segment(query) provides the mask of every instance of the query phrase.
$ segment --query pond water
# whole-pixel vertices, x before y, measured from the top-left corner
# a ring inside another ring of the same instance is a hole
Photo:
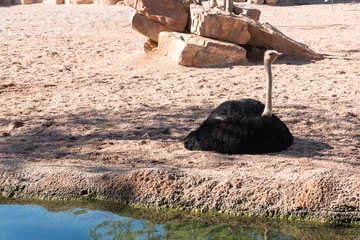
[[[205,220],[200,214],[190,214],[185,217],[180,213],[169,213],[165,211],[138,210],[134,209],[135,214],[129,214],[129,207],[121,207],[124,212],[125,217],[119,211],[113,212],[101,210],[91,210],[79,207],[58,207],[53,207],[24,204],[0,204],[0,239],[23,240],[40,240],[44,239],[59,240],[115,239],[138,240],[182,239],[190,240],[242,239],[253,239],[260,240],[267,239],[282,240],[305,239],[360,239],[360,229],[355,227],[332,227],[329,234],[329,227],[324,232],[323,225],[319,226],[305,224],[297,227],[280,224],[273,225],[263,222],[249,219],[242,224],[225,218],[212,221],[208,216]],[[152,215],[149,219],[142,219],[138,217],[147,218]]]

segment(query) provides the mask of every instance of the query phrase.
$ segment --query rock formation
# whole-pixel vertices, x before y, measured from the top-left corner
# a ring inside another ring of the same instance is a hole
[[[202,36],[221,40],[241,44],[246,44],[250,40],[251,36],[247,28],[247,22],[240,19],[244,16],[235,17],[229,14],[222,14],[216,9],[211,9],[207,12],[201,5],[191,5],[190,9],[190,13],[191,23],[190,32]]]
[[[216,66],[221,63],[226,64],[230,64],[246,62],[246,50],[237,44],[219,41],[195,35],[175,32],[161,32],[159,35],[158,49],[162,52],[180,65],[199,67],[207,67]]]
[[[186,26],[188,21],[190,4],[193,2],[190,0],[124,0],[125,4],[135,9],[139,13],[145,16],[154,21],[162,24],[176,31],[181,32],[185,31]]]
[[[174,30],[158,22],[152,20],[141,14],[137,12],[135,12],[133,16],[131,18],[130,23],[133,28],[140,33],[144,35],[148,38],[156,42],[158,42],[158,36],[160,32],[165,31],[172,31]]]
[[[190,9],[191,15],[191,26],[190,31],[198,35],[237,43],[249,45],[254,47],[267,48],[271,48],[283,53],[286,55],[296,58],[311,60],[317,60],[322,57],[310,49],[305,45],[295,41],[284,34],[268,23],[262,24],[248,17],[241,14],[239,16],[229,15],[226,14],[214,9],[210,9],[209,11],[205,11],[203,7],[198,5],[191,5]]]
[[[224,6],[216,7],[217,3],[211,8],[205,8],[201,5],[197,4],[190,4],[191,0],[125,0],[125,4],[133,7],[136,11],[131,20],[132,27],[151,40],[159,43],[159,49],[179,64],[187,66],[205,67],[240,62],[244,61],[244,49],[250,49],[253,53],[258,47],[259,51],[271,48],[283,53],[294,58],[306,60],[317,60],[322,57],[310,49],[305,45],[290,38],[268,23],[260,24],[258,21],[260,17],[260,11],[246,6],[245,7],[238,4],[234,4],[234,13],[230,13],[223,10]],[[148,44],[144,44],[144,51],[148,51]],[[189,31],[192,34],[179,34],[175,32],[186,33]],[[232,47],[232,51],[228,50]],[[228,53],[228,57],[224,56]]]

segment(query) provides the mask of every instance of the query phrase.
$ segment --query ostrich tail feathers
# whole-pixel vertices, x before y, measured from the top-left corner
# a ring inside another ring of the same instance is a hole
[[[193,150],[200,150],[200,146],[198,141],[197,140],[196,133],[197,132],[193,131],[184,139],[184,146],[186,149]]]

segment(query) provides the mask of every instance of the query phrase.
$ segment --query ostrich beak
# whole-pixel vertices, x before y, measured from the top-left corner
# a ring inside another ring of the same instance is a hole
[[[279,53],[278,51],[277,56],[278,57],[279,57],[283,55],[283,53]]]

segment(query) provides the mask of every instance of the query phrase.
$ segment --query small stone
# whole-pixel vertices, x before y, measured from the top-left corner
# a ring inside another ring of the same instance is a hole
[[[146,39],[143,45],[142,51],[145,53],[149,53],[154,51],[157,47],[158,46],[157,42],[154,41],[148,38],[149,39]]]
[[[12,135],[11,134],[7,132],[2,132],[2,136],[4,137],[8,137]]]
[[[74,136],[70,136],[68,139],[71,141],[75,141],[79,139],[78,138]]]
[[[15,121],[13,122],[9,125],[9,129],[10,131],[15,129],[18,128],[23,127],[24,125],[24,123],[20,121]]]

